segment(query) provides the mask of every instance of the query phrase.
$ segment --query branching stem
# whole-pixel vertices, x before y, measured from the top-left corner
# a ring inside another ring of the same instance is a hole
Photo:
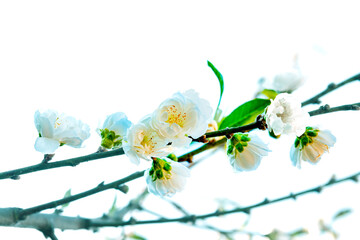
[[[351,104],[339,106],[331,108],[330,106],[326,104],[326,105],[320,107],[319,109],[311,111],[309,113],[310,116],[314,116],[322,114],[330,113],[339,111],[360,110],[360,103],[354,103],[356,104]]]
[[[226,215],[234,213],[243,212],[249,214],[252,209],[272,204],[273,203],[284,201],[284,200],[295,199],[300,196],[315,192],[316,193],[320,193],[323,189],[331,186],[336,184],[351,180],[351,181],[358,182],[358,177],[360,174],[359,172],[350,176],[338,179],[333,177],[326,183],[322,185],[302,191],[295,193],[290,193],[289,195],[273,199],[273,200],[266,199],[256,204],[250,205],[246,207],[238,207],[231,210],[220,211],[216,211],[211,213],[200,215],[188,215],[183,217],[175,218],[161,218],[153,220],[144,220],[138,221],[134,219],[125,222],[121,221],[108,222],[103,224],[99,223],[91,226],[94,227],[113,227],[130,225],[149,224],[179,222],[183,223],[194,222],[197,220],[204,219]]]
[[[325,95],[347,84],[354,81],[360,81],[360,73],[358,74],[353,76],[349,78],[338,84],[333,83],[329,84],[327,88],[326,89],[315,96],[307,100],[302,103],[302,106],[305,106],[309,104],[317,104],[321,103],[320,98]]]

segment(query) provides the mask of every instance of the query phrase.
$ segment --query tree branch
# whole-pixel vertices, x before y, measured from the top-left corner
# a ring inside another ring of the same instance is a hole
[[[121,219],[99,218],[92,219],[79,217],[69,217],[56,214],[49,214],[35,213],[28,216],[23,220],[19,220],[18,216],[23,210],[19,208],[0,208],[0,226],[9,226],[22,228],[45,229],[50,226],[54,229],[69,230],[91,229],[95,229],[103,227],[115,227],[131,225],[147,224],[168,223],[172,222],[189,223],[189,222],[193,223],[197,220],[226,215],[234,213],[243,212],[249,214],[252,209],[268,205],[290,199],[296,200],[297,197],[313,192],[317,193],[321,193],[322,190],[333,185],[352,180],[350,181],[358,182],[358,178],[360,172],[350,175],[350,176],[338,179],[333,177],[326,183],[313,188],[295,193],[290,193],[289,195],[277,198],[272,200],[266,199],[261,202],[245,207],[238,207],[231,210],[221,211],[218,210],[209,214],[199,215],[188,215],[178,218],[161,218],[154,220],[146,220],[138,221],[132,218],[128,221],[122,221]],[[138,172],[139,176],[142,172]]]
[[[351,82],[356,81],[360,81],[360,73],[349,78],[338,84],[333,83],[329,84],[327,88],[326,89],[315,96],[307,100],[302,103],[302,106],[305,106],[309,104],[318,104],[322,102],[319,99],[323,96],[341,87]]]
[[[22,168],[8,171],[0,173],[0,179],[12,178],[13,179],[18,179],[20,175],[21,175],[33,172],[39,171],[56,168],[68,166],[74,167],[81,163],[99,159],[106,158],[110,157],[124,154],[124,152],[122,148],[118,149],[116,149],[111,151],[103,152],[99,152],[79,157],[54,162],[46,163],[42,163]]]
[[[249,214],[252,209],[272,204],[273,203],[279,202],[290,199],[295,199],[299,196],[305,195],[312,192],[319,193],[325,188],[343,182],[351,180],[357,182],[358,182],[358,177],[360,174],[360,172],[352,175],[344,178],[337,179],[333,177],[325,184],[306,190],[295,193],[290,193],[289,195],[274,199],[273,200],[265,199],[261,202],[245,207],[235,208],[231,210],[223,211],[218,210],[214,212],[208,214],[200,215],[193,215],[176,218],[171,218],[173,219],[168,218],[166,219],[162,218],[154,220],[144,220],[138,221],[134,219],[125,222],[121,221],[108,222],[104,225],[97,223],[94,227],[112,227],[132,225],[145,224],[167,223],[174,222],[179,222],[183,223],[192,222],[192,223],[200,219],[204,219],[226,215],[234,213],[243,212]]]
[[[135,179],[139,178],[143,176],[145,171],[140,171],[142,172],[136,172],[126,177],[108,184],[104,184],[104,182],[101,183],[96,187],[87,191],[74,195],[57,200],[40,205],[33,207],[25,209],[20,209],[20,210],[15,217],[19,220],[23,220],[26,216],[42,211],[46,209],[54,208],[58,206],[78,200],[85,197],[110,189],[118,189],[120,185],[124,184]]]
[[[356,104],[351,104],[339,106],[331,108],[330,106],[326,104],[326,105],[320,107],[319,109],[311,111],[309,113],[310,116],[314,116],[322,114],[330,113],[339,111],[343,111],[356,110],[354,111],[360,110],[360,103],[354,103]]]

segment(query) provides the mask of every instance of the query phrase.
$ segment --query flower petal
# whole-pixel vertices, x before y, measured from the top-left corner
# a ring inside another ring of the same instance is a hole
[[[49,138],[43,137],[38,137],[36,140],[34,147],[35,147],[36,151],[38,151],[45,154],[49,154],[54,153],[56,149],[60,146],[60,143],[57,141]]]

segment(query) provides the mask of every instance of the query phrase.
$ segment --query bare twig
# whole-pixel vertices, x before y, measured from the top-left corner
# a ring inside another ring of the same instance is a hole
[[[234,213],[243,212],[249,214],[252,209],[268,205],[290,199],[295,199],[300,196],[305,195],[312,192],[319,193],[325,188],[340,183],[351,180],[357,182],[360,172],[352,175],[344,178],[337,179],[333,177],[325,184],[306,190],[295,193],[290,193],[289,195],[270,200],[266,198],[261,202],[245,207],[238,207],[231,210],[221,211],[217,211],[210,213],[202,215],[191,215],[177,218],[167,219],[162,218],[154,220],[147,220],[137,221],[133,219],[130,221],[122,222],[124,221],[116,222],[118,221],[109,222],[104,225],[96,225],[96,227],[113,226],[113,227],[120,226],[132,225],[147,224],[166,223],[175,222],[185,223],[190,222],[194,222],[197,220],[204,219],[226,215]]]
[[[101,183],[96,187],[87,191],[67,197],[30,208],[25,209],[21,209],[17,214],[16,218],[19,220],[23,220],[26,216],[42,211],[46,209],[54,208],[61,205],[84,198],[97,193],[110,189],[118,189],[121,185],[125,183],[141,177],[144,175],[144,171],[140,171],[142,172],[136,172],[126,177],[108,184]]]
[[[326,105],[320,107],[319,109],[311,111],[309,113],[310,116],[314,116],[322,114],[330,113],[339,111],[360,110],[360,103],[354,103],[356,104],[351,104],[339,106],[331,108],[330,106],[326,104]]]
[[[79,157],[48,163],[42,163],[22,168],[4,172],[0,173],[0,179],[4,179],[8,178],[17,179],[21,175],[33,172],[39,171],[56,168],[68,166],[74,167],[81,163],[99,159],[106,158],[110,157],[124,154],[124,152],[122,148],[114,150],[105,152],[99,152]]]
[[[359,81],[360,79],[360,73],[349,78],[338,84],[333,83],[329,84],[327,88],[326,89],[315,96],[307,100],[302,103],[302,106],[305,106],[309,104],[317,104],[321,103],[320,98],[325,95],[347,84],[354,81]]]

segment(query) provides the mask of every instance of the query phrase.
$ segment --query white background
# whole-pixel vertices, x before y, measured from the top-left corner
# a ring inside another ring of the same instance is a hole
[[[0,172],[35,164],[42,160],[42,155],[34,150],[33,145],[37,135],[32,116],[37,109],[55,109],[81,119],[92,127],[92,135],[83,149],[62,148],[57,151],[54,161],[91,153],[96,150],[100,142],[95,130],[106,115],[119,111],[125,112],[131,121],[136,122],[143,116],[153,111],[159,103],[177,91],[193,88],[215,108],[218,100],[219,88],[215,77],[205,62],[209,60],[224,74],[225,90],[221,107],[226,114],[242,103],[251,99],[258,88],[257,80],[269,71],[281,71],[282,66],[290,63],[296,54],[299,58],[299,64],[307,79],[303,87],[295,93],[302,101],[323,90],[329,82],[339,82],[360,72],[359,56],[359,22],[357,1],[343,1],[339,4],[329,1],[199,1],[0,1],[0,59],[1,147]],[[215,211],[219,204],[215,199],[228,198],[243,207],[261,201],[266,197],[270,199],[323,184],[334,174],[342,177],[359,171],[358,140],[359,112],[343,112],[312,118],[313,123],[332,130],[337,138],[336,147],[315,166],[304,164],[302,171],[292,167],[288,155],[293,140],[285,137],[275,142],[262,132],[273,152],[262,163],[256,172],[234,174],[224,153],[220,151],[192,170],[192,177],[184,191],[172,198],[191,213],[200,214]],[[334,226],[340,233],[341,239],[355,239],[358,232],[354,224],[360,222],[359,185],[347,182],[326,190],[321,194],[310,194],[295,201],[288,201],[253,210],[247,230],[266,234],[275,228],[286,232],[302,227],[308,228],[310,235],[301,239],[332,239],[327,235],[319,235],[317,225],[320,218],[328,222],[339,209],[353,208],[351,216],[338,221]],[[19,181],[5,180],[0,181],[0,207],[29,207],[61,198],[70,187],[75,194],[93,187],[103,181],[113,181],[145,167],[132,165],[125,156],[83,163],[75,168],[65,168],[24,175]],[[109,209],[116,194],[119,208],[145,187],[144,179],[129,183],[130,192],[126,195],[113,191],[108,191],[71,203],[64,214],[72,216],[98,217]],[[151,239],[218,239],[219,235],[215,232],[179,224],[133,226],[125,228],[126,233],[135,232]],[[332,106],[359,102],[359,81],[322,98]],[[114,239],[120,236],[121,229],[108,229],[95,234],[89,231],[55,231],[59,239]],[[40,232],[30,229],[5,228],[0,227],[0,239],[43,239]],[[160,199],[150,196],[145,203],[146,207],[165,216],[181,216]],[[239,228],[247,218],[242,213],[208,221],[226,229]]]

